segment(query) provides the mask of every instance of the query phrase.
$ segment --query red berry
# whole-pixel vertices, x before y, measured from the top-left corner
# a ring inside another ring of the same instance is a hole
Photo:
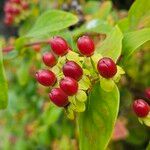
[[[35,50],[33,51],[40,52],[41,48],[41,45],[39,43],[38,45],[34,45],[31,47]]]
[[[93,55],[95,48],[93,40],[89,38],[91,37],[88,36],[83,36],[79,38],[77,42],[78,50],[79,48],[80,53],[86,56],[90,56]]]
[[[12,8],[12,13],[15,15],[19,15],[20,13],[20,9],[18,8]]]
[[[150,99],[150,87],[149,87],[145,89],[145,95],[147,99]]]
[[[20,4],[21,0],[10,0],[10,2],[18,4]]]
[[[44,53],[42,58],[45,65],[51,67],[52,67],[57,63],[56,58],[53,54],[54,53],[47,52],[45,53]]]
[[[56,105],[60,107],[64,107],[69,103],[68,98],[68,97],[64,92],[62,89],[58,88],[54,88],[54,90],[53,88],[50,94],[49,92],[49,96],[52,102]]]
[[[4,22],[6,25],[12,25],[14,20],[14,18],[11,14],[7,14],[5,17]]]
[[[137,99],[139,100],[135,100],[133,104],[133,109],[137,116],[140,117],[146,117],[148,114],[150,110],[148,103],[146,102],[142,99]]]
[[[101,59],[100,59],[97,65],[97,68],[101,76],[105,78],[112,78],[117,72],[117,68],[115,62],[110,58],[105,57]]]
[[[4,7],[4,12],[7,13],[13,13],[13,8],[9,2],[7,2]]]
[[[60,87],[67,95],[71,96],[77,93],[78,89],[78,85],[77,81],[72,78],[68,77],[64,77],[60,82]]]
[[[43,69],[41,70],[39,70],[36,74],[36,78],[39,83],[45,86],[53,86],[54,85],[56,81],[56,77],[54,73],[52,71]]]
[[[54,53],[58,55],[58,56],[62,56],[66,54],[68,51],[68,45],[66,41],[64,41],[66,40],[61,37],[54,37],[54,38],[50,40],[50,45]]]
[[[79,80],[80,80],[83,74],[83,70],[82,69],[76,62],[72,61],[68,61],[63,67],[63,71],[64,75],[72,78],[78,81]]]
[[[25,10],[27,10],[29,8],[29,4],[27,2],[23,1],[21,4],[22,8]]]

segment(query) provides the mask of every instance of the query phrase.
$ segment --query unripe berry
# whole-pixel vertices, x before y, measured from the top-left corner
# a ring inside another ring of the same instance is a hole
[[[51,48],[55,54],[59,55],[57,56],[62,56],[66,54],[68,51],[68,47],[69,49],[67,42],[65,41],[66,40],[61,37],[55,37],[49,41]]]
[[[62,89],[58,88],[56,88],[52,89],[52,90],[49,94],[49,96],[52,102],[56,105],[60,107],[64,107],[69,103],[68,98],[68,97]]]
[[[41,45],[39,44],[35,45],[32,46],[32,47],[35,52],[40,52],[41,48]]]
[[[147,99],[150,99],[150,87],[149,87],[145,89],[145,95]]]
[[[57,62],[56,58],[53,53],[49,52],[45,52],[47,53],[44,53],[42,58],[45,65],[51,67],[53,67]]]
[[[148,103],[146,102],[142,99],[137,99],[139,100],[135,100],[133,104],[133,109],[137,116],[140,117],[146,117],[148,114],[150,110]]]
[[[101,59],[100,59],[97,65],[97,68],[101,76],[105,78],[112,78],[117,72],[117,67],[114,61],[110,58],[105,57]]]
[[[63,67],[63,73],[64,75],[72,78],[78,81],[79,80],[80,80],[83,74],[83,70],[82,69],[76,62],[72,61],[68,61]]]
[[[39,70],[36,74],[36,78],[39,83],[45,86],[53,86],[54,85],[56,81],[56,77],[54,73],[52,71],[43,69],[41,70]]]
[[[60,82],[60,87],[67,95],[71,96],[77,93],[78,89],[78,85],[77,81],[72,78],[68,77],[64,77]]]
[[[93,40],[89,38],[91,37],[88,36],[83,36],[79,38],[77,42],[78,50],[79,48],[80,53],[86,56],[90,56],[93,55],[95,48]]]

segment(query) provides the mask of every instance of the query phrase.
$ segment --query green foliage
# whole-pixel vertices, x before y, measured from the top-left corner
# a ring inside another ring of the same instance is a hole
[[[5,72],[3,64],[3,60],[2,47],[1,49],[2,46],[0,42],[0,109],[3,109],[7,107],[7,102],[8,104],[7,100],[8,102],[8,88],[6,78]]]
[[[128,14],[130,15],[128,15],[130,26],[131,29],[134,30],[145,27],[149,27],[150,25],[150,1],[148,0],[136,0],[132,6],[131,7]]]
[[[95,19],[91,20],[79,28],[77,28],[77,29],[73,31],[75,37],[77,37],[87,32],[92,32],[104,34],[108,34],[112,29],[112,26],[105,21],[100,19]]]
[[[115,87],[109,94],[101,89],[98,83],[93,88],[88,98],[87,104],[87,108],[84,113],[80,114],[79,115],[78,126],[79,124],[79,130],[80,138],[79,136],[80,144],[80,149],[83,150],[92,150],[90,149],[99,150],[97,149],[103,150],[106,148],[110,139],[118,113],[119,105],[119,92],[116,86]]]
[[[48,11],[47,11],[40,16],[37,20],[35,24],[26,36],[29,37],[34,37],[47,35],[52,32],[58,31],[66,28],[76,23],[77,23],[78,19],[74,14],[73,16],[73,14],[58,10],[50,10]]]
[[[9,94],[9,105],[5,115],[6,120],[0,120],[0,124],[6,122],[5,129],[15,137],[17,141],[13,148],[14,150],[22,148],[23,149],[73,149],[71,141],[79,139],[80,150],[102,150],[106,149],[110,141],[118,113],[120,100],[118,88],[115,83],[119,84],[119,89],[121,92],[121,106],[119,116],[126,118],[128,126],[122,125],[120,126],[126,129],[129,135],[123,139],[124,144],[121,142],[115,142],[116,146],[115,150],[118,149],[118,143],[120,149],[127,149],[128,147],[124,147],[125,143],[129,143],[129,147],[136,146],[137,150],[144,149],[145,144],[149,138],[147,127],[138,124],[138,119],[132,115],[131,108],[131,104],[133,97],[138,97],[143,92],[144,88],[150,85],[149,71],[149,63],[150,57],[149,53],[150,27],[150,0],[136,0],[131,7],[127,16],[120,20],[122,11],[114,9],[111,1],[106,1],[102,2],[96,1],[83,2],[83,15],[73,10],[69,12],[52,9],[53,5],[52,1],[47,0],[45,1],[40,1],[39,7],[32,10],[34,14],[31,18],[29,17],[19,28],[20,37],[15,41],[15,49],[3,56],[6,61],[6,68],[11,87]],[[43,44],[40,54],[26,47],[32,38],[37,39],[44,40],[55,35],[63,36],[67,41],[72,49],[66,56],[59,58],[58,63],[52,70],[59,76],[58,81],[63,75],[61,68],[66,59],[75,61],[81,66],[89,66],[83,70],[84,73],[83,77],[79,82],[79,89],[77,94],[73,96],[68,96],[71,103],[66,111],[68,118],[75,119],[74,113],[77,112],[77,117],[79,132],[79,138],[72,123],[65,118],[62,110],[50,104],[50,107],[47,94],[51,89],[46,90],[42,87],[37,85],[34,78],[29,73],[33,72],[41,66],[45,66],[41,62],[41,54],[46,51],[50,51],[50,47]],[[104,56],[110,57],[116,62],[122,63],[127,75],[119,82],[124,71],[121,67],[117,66],[117,73],[112,79],[98,78],[94,78],[98,73],[96,69],[98,60]],[[93,38],[96,44],[96,51],[91,59],[82,57],[77,53],[76,40],[81,34],[88,34]],[[7,84],[3,64],[2,52],[0,50],[0,108],[5,108],[7,105]],[[12,143],[7,139],[11,138],[7,134],[6,138],[8,149],[12,149]],[[149,125],[149,117],[139,121],[145,124]],[[85,19],[85,23],[81,24],[77,21],[80,17]],[[26,130],[26,126],[33,130],[30,136]],[[138,51],[138,56],[133,55],[132,60],[128,58],[138,50],[143,52]],[[56,7],[59,9],[64,2],[61,1]],[[21,56],[22,60],[19,61],[17,56]],[[125,67],[122,60],[128,65]],[[29,29],[35,21],[35,23],[29,31]],[[91,74],[94,80],[91,80],[90,76]],[[67,28],[74,25],[70,30]],[[57,147],[51,147],[55,145],[60,145]],[[43,15],[38,16],[39,12]],[[39,17],[35,20],[34,16]],[[123,55],[121,60],[118,58]],[[23,51],[27,49],[32,51]],[[7,60],[11,60],[10,64]],[[0,114],[2,117],[5,114]],[[96,83],[98,79],[100,82]],[[46,8],[50,9],[45,11]],[[69,3],[69,7],[72,5]],[[35,7],[33,3],[33,8]],[[0,147],[1,150],[1,142]]]
[[[124,57],[128,57],[136,50],[142,45],[148,41],[150,40],[150,28],[144,28],[146,29],[142,29],[137,31],[130,32],[125,34],[123,40],[123,51]]]
[[[99,47],[98,49],[97,47],[97,52],[101,54],[103,55],[101,56],[111,57],[114,61],[118,61],[117,60],[121,54],[122,46],[122,41],[123,37],[122,33],[119,28],[118,26],[115,26],[111,32],[104,41]]]

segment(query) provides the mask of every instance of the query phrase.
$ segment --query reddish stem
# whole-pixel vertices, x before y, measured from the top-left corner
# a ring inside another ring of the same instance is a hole
[[[28,47],[41,44],[47,44],[49,40],[42,40],[44,41],[39,41],[31,43],[25,44],[24,47]],[[13,50],[14,48],[14,46],[8,46],[6,47],[5,47],[2,49],[4,53],[5,52],[9,52]]]

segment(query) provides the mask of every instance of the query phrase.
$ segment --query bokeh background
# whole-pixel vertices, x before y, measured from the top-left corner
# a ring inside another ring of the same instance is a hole
[[[51,48],[49,47],[44,47],[39,50],[31,49],[29,51],[23,52],[19,55],[15,52],[4,52],[4,62],[9,88],[9,103],[7,109],[0,111],[0,149],[3,150],[78,150],[78,132],[76,126],[76,122],[68,120],[62,110],[51,105],[47,93],[47,89],[37,83],[34,76],[36,70],[42,66],[41,59],[41,53]],[[113,150],[145,150],[150,138],[150,128],[140,124],[136,116],[132,111],[131,106],[133,99],[145,96],[143,94],[145,88],[150,85],[150,43],[147,43],[142,46],[140,51],[136,52],[129,60],[124,67],[126,75],[122,77],[119,87],[121,95],[121,101],[119,114],[112,139],[109,145],[108,149]],[[55,8],[74,13],[79,17],[79,23],[67,30],[73,32],[74,37],[73,40],[76,41],[77,37],[84,32],[84,25],[96,17],[108,21],[110,25],[114,25],[118,20],[127,16],[127,12],[134,0],[115,0],[109,1],[109,5],[106,1],[82,0],[28,0],[29,5],[28,14],[20,21],[8,27],[4,22],[4,6],[6,2],[5,0],[0,0],[0,40],[2,40],[5,45],[13,45],[16,38],[20,35],[26,34],[36,20],[37,17],[43,12],[48,9]],[[105,39],[105,34],[97,34],[93,32],[91,33],[85,33],[94,38],[96,43]],[[65,37],[70,40],[69,33]]]

